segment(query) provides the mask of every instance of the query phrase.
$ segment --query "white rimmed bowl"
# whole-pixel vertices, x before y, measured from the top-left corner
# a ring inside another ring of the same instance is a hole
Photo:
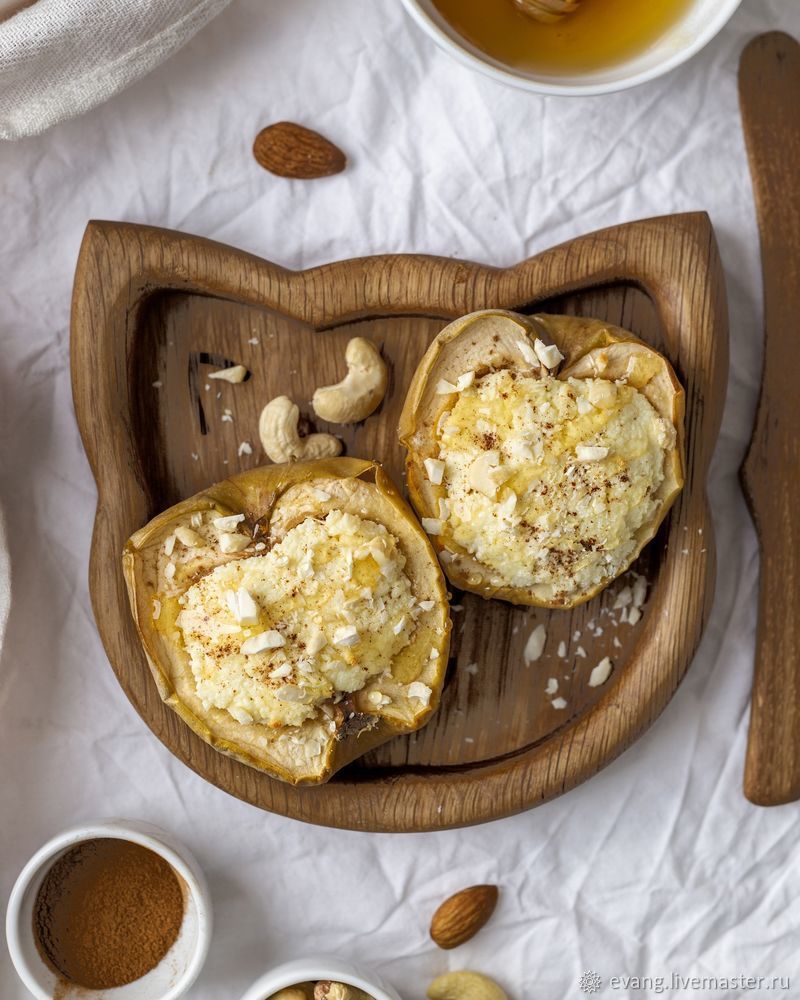
[[[105,1000],[176,1000],[184,995],[195,980],[204,963],[210,942],[212,921],[209,892],[201,869],[190,853],[167,833],[146,823],[111,820],[104,820],[71,828],[56,836],[42,847],[23,868],[11,892],[6,915],[6,934],[10,954],[17,972],[27,988],[37,1000],[52,1000],[59,978],[44,962],[38,952],[33,931],[33,909],[38,891],[45,876],[55,861],[69,849],[84,841],[101,838],[122,839],[148,848],[166,860],[181,879],[185,888],[186,906],[183,923],[177,940],[159,965],[145,976],[125,986],[106,990],[82,989],[79,994],[87,1000],[96,997]]]
[[[267,972],[261,977],[246,991],[241,1000],[265,1000],[281,989],[303,982],[325,980],[338,982],[359,988],[375,1000],[401,1000],[399,994],[372,969],[330,956],[316,955],[288,962]]]
[[[742,0],[693,0],[681,18],[656,42],[640,54],[603,69],[566,75],[529,72],[510,67],[494,59],[473,45],[456,31],[434,6],[433,0],[402,0],[409,14],[436,43],[460,62],[500,82],[541,94],[576,96],[591,96],[626,89],[659,77],[685,62],[704,47],[724,26],[739,6]]]

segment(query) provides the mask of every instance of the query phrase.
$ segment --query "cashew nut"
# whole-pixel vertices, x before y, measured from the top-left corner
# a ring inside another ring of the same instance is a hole
[[[427,997],[431,1000],[508,1000],[504,991],[491,979],[483,974],[471,971],[457,971],[443,974],[435,979],[428,988]]]
[[[312,399],[313,409],[320,418],[333,423],[352,423],[366,419],[379,405],[384,396],[388,380],[387,367],[377,347],[370,341],[357,336],[348,342],[345,354],[348,371],[343,380],[336,384],[319,388],[315,392]]]
[[[311,1000],[313,985],[309,983],[285,988],[272,995],[268,1000]]]
[[[372,1000],[369,996],[359,989],[342,983],[327,981],[321,981],[316,984],[314,991],[314,1000]]]
[[[548,23],[557,21],[564,16],[575,11],[579,5],[578,0],[513,0],[524,13],[541,22]]]
[[[342,442],[332,435],[321,433],[310,434],[306,437],[300,437],[298,429],[299,409],[287,396],[279,396],[269,402],[262,411],[259,422],[259,434],[263,448],[272,462],[281,463],[302,460],[311,460],[340,455],[342,448]]]

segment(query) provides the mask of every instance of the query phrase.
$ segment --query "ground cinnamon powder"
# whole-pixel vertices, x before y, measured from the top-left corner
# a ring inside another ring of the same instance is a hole
[[[91,989],[108,989],[124,985],[142,977],[159,963],[177,938],[184,917],[184,897],[180,881],[171,866],[153,851],[125,840],[104,838],[84,842],[72,848],[54,863],[39,890],[34,908],[34,933],[42,956],[57,973],[72,984]]]

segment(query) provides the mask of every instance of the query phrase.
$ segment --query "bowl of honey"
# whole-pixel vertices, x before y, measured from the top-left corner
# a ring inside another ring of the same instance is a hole
[[[742,0],[401,0],[410,14],[438,45],[462,63],[504,83],[543,94],[589,96],[625,89],[664,75],[696,54],[722,29]]]

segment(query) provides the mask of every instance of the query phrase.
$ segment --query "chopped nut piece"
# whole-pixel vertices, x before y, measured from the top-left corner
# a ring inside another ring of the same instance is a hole
[[[588,683],[590,687],[598,687],[605,683],[610,675],[612,670],[612,663],[607,655],[595,666],[591,672]]]
[[[241,652],[245,655],[254,655],[267,650],[280,648],[285,646],[285,639],[278,631],[271,629],[257,635],[244,640],[241,647]]]
[[[185,525],[181,525],[175,529],[175,536],[184,546],[192,548],[202,547],[207,544],[205,538],[193,529]]]
[[[442,482],[445,469],[445,463],[437,459],[427,458],[423,461],[431,483],[439,486]]]
[[[524,659],[527,665],[539,659],[543,652],[546,640],[546,631],[544,625],[539,624],[532,630],[526,644],[524,651]]]
[[[627,587],[623,587],[618,593],[614,602],[613,607],[614,610],[618,610],[626,607],[632,603],[632,595],[631,588]]]
[[[246,378],[248,371],[246,367],[242,365],[235,365],[208,374],[209,379],[223,380],[233,384],[237,384],[242,382]]]
[[[552,370],[558,367],[559,363],[564,360],[564,356],[555,344],[546,345],[541,339],[536,338],[534,342],[534,350],[538,359],[547,369]]]
[[[520,338],[517,342],[517,346],[520,353],[526,363],[538,369],[541,366],[534,347],[526,340]]]
[[[349,647],[357,644],[360,640],[359,634],[355,626],[351,625],[346,625],[336,629],[334,633],[333,644],[340,647]]]
[[[219,539],[219,546],[221,551],[225,554],[232,554],[241,551],[248,546],[250,539],[243,535],[236,533],[223,533]]]
[[[432,691],[427,685],[419,681],[413,681],[408,687],[408,697],[417,699],[425,705],[429,704]]]
[[[595,447],[578,444],[575,450],[578,461],[599,461],[605,459],[609,453],[608,447]]]
[[[245,520],[245,514],[234,514],[236,515],[221,516],[214,518],[213,523],[218,530],[226,532],[234,530],[239,524]]]

